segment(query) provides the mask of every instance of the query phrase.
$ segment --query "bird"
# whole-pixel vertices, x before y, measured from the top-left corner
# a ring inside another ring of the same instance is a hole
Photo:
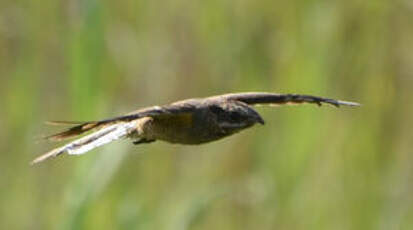
[[[148,107],[131,112],[124,115],[102,120],[83,122],[52,121],[47,123],[54,125],[71,125],[72,127],[59,133],[44,138],[50,141],[60,141],[75,137],[82,136],[77,139],[37,157],[31,163],[32,165],[63,154],[74,155],[83,154],[95,148],[120,139],[131,139],[134,145],[154,142],[158,140],[172,143],[188,145],[197,145],[215,141],[227,137],[258,124],[264,125],[264,120],[261,116],[252,106],[265,105],[273,106],[291,104],[311,103],[319,106],[326,104],[337,107],[342,106],[359,106],[359,103],[301,94],[282,94],[262,92],[247,92],[245,93],[232,93],[202,98],[195,98],[179,101],[161,106]]]

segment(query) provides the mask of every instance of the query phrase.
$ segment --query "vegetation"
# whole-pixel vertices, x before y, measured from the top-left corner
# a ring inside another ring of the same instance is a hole
[[[413,134],[411,130],[413,119],[413,51],[413,6],[409,0],[343,1],[271,1],[267,0],[215,1],[130,1],[31,1],[1,0],[0,6],[0,229],[304,229],[341,229],[413,229]],[[304,93],[360,102],[364,105],[359,108],[337,108],[308,105],[296,107],[258,108],[267,122],[230,138],[202,146],[181,146],[157,142],[149,145],[135,146],[126,141],[103,147],[79,157],[62,157],[34,167],[28,166],[31,159],[57,145],[39,141],[39,137],[60,130],[43,124],[45,120],[94,120],[122,114],[145,106],[168,103],[180,99],[241,91],[264,91],[286,93]]]

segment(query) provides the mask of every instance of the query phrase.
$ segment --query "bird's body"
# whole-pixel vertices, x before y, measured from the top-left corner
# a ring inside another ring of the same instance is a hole
[[[149,140],[163,140],[171,143],[188,144],[200,144],[205,143],[223,138],[251,126],[257,122],[263,123],[262,119],[255,110],[244,103],[235,101],[222,101],[199,99],[190,99],[162,107],[164,113],[161,115],[153,117],[143,124],[143,128],[144,132],[137,136]],[[245,119],[240,121],[242,114],[245,114]],[[227,113],[228,117],[222,117]],[[246,118],[251,116],[251,120]]]
[[[250,105],[265,104],[274,105],[294,103],[314,103],[320,105],[324,102],[338,107],[339,105],[357,106],[357,103],[336,100],[306,95],[262,93],[235,93],[197,99],[189,99],[162,106],[149,107],[135,111],[125,115],[105,120],[81,123],[61,133],[46,138],[57,141],[80,135],[88,131],[97,130],[90,134],[51,151],[35,159],[32,163],[37,163],[66,152],[70,154],[82,154],[92,149],[115,140],[123,138],[132,138],[134,144],[148,143],[160,140],[172,143],[187,144],[201,144],[217,140],[236,133],[257,123],[264,124],[262,117]],[[61,124],[66,122],[52,122]]]

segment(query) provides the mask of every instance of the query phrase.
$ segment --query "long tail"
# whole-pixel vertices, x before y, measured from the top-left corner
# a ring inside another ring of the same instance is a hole
[[[61,147],[52,150],[38,157],[31,162],[32,165],[43,161],[52,157],[55,157],[64,153],[68,153],[70,155],[79,155],[98,147],[111,142],[118,139],[126,137],[131,133],[136,130],[137,120],[133,121],[127,122],[121,122],[113,124],[108,125],[105,127],[88,135],[76,140],[69,143]],[[97,123],[87,123],[73,127],[65,132],[48,137],[49,139],[60,140],[71,136],[75,136],[93,128],[95,128]]]

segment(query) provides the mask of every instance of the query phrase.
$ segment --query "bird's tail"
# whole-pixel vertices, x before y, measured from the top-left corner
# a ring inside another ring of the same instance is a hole
[[[66,138],[79,135],[94,128],[103,127],[103,128],[83,137],[73,141],[65,145],[58,148],[52,150],[38,157],[31,162],[32,165],[43,161],[52,157],[55,157],[64,153],[67,153],[71,155],[77,155],[82,154],[95,148],[111,142],[118,139],[126,137],[130,134],[136,130],[137,121],[131,121],[127,122],[121,122],[103,125],[98,122],[89,122],[78,125],[73,127],[66,131],[47,137],[47,139],[52,140],[62,140]]]

